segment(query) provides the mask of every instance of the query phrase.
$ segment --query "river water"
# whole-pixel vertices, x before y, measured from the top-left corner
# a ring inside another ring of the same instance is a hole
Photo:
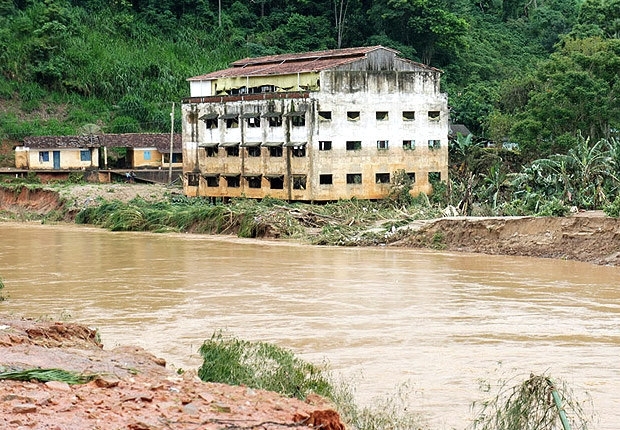
[[[99,329],[106,350],[119,345],[138,345],[167,360],[171,367],[187,369],[201,365],[196,349],[218,329],[244,339],[271,342],[292,350],[301,357],[318,364],[327,361],[334,373],[347,380],[354,379],[359,402],[370,403],[404,383],[410,387],[410,409],[421,412],[433,429],[465,429],[472,419],[471,402],[489,397],[479,386],[508,379],[519,384],[532,373],[544,373],[566,382],[580,402],[591,398],[598,418],[594,428],[616,430],[620,421],[620,269],[569,261],[447,253],[407,249],[314,247],[282,242],[242,240],[234,238],[177,234],[116,233],[87,227],[0,223],[0,273],[10,300],[0,303],[0,312],[43,318],[65,319]]]

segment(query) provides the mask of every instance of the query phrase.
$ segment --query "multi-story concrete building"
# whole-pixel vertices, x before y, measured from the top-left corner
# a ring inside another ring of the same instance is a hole
[[[381,46],[375,46],[242,59],[233,63],[230,68],[190,78],[190,97],[183,100],[183,145],[184,191],[190,196],[261,198],[267,196],[289,200],[324,201],[343,199],[379,199],[388,195],[395,172],[404,172],[414,180],[412,193],[431,192],[431,179],[446,180],[448,168],[448,113],[447,96],[440,92],[440,70],[398,57],[398,52]]]

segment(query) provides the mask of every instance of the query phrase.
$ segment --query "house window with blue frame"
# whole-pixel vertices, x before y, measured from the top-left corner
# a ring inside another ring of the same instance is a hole
[[[91,154],[89,150],[81,150],[80,153],[80,160],[84,162],[90,162],[91,160]]]
[[[144,155],[143,157],[145,161],[150,161],[151,159],[151,151],[147,151],[149,150],[145,151],[144,150]]]
[[[49,162],[49,151],[39,151],[39,162]]]

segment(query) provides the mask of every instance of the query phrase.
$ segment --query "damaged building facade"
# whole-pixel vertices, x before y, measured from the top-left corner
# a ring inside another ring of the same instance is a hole
[[[381,46],[375,46],[243,59],[233,63],[230,68],[190,78],[190,96],[182,101],[182,130],[184,190],[187,196],[263,198],[267,196],[286,200],[309,201],[328,201],[342,199],[379,199],[389,195],[397,171],[412,178],[412,194],[431,193],[433,180],[447,180],[448,164],[448,107],[446,94],[440,92],[440,70],[398,57],[398,52]]]

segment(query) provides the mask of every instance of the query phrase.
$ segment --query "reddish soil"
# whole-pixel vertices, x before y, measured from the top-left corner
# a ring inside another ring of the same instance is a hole
[[[0,315],[0,372],[10,369],[57,368],[94,376],[90,383],[71,385],[55,381],[49,382],[0,380],[0,429],[51,429],[55,430],[100,429],[158,430],[171,429],[282,429],[286,428],[338,430],[345,429],[338,415],[324,399],[314,395],[303,401],[281,397],[276,393],[244,387],[201,382],[193,373],[179,375],[165,367],[165,362],[140,348],[121,347],[107,352],[98,342],[95,331],[81,325],[58,322],[41,322]]]

